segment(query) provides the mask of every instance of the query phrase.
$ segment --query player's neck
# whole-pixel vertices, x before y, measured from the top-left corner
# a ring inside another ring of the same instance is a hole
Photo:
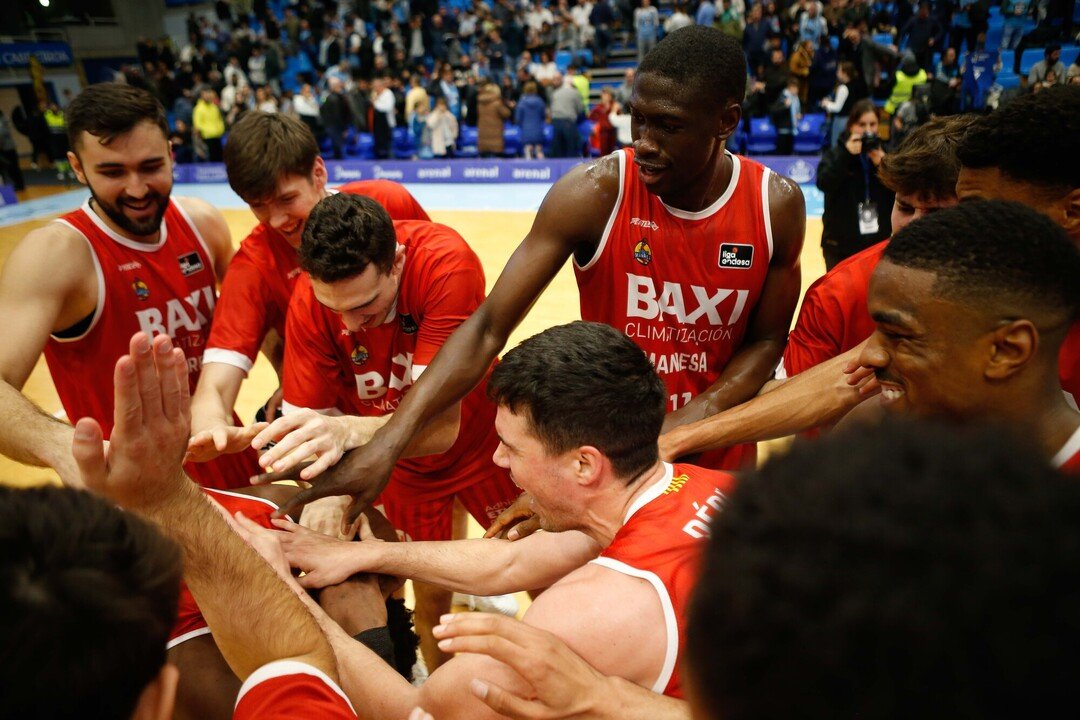
[[[731,156],[721,147],[717,150],[717,155],[702,174],[678,192],[660,197],[666,206],[691,213],[700,212],[715,203],[728,188],[733,174],[734,164]]]
[[[590,504],[585,526],[580,529],[599,543],[603,547],[610,545],[615,536],[625,523],[627,514],[640,497],[663,478],[666,471],[665,463],[658,461],[627,483],[622,478],[613,478],[612,486],[613,490],[607,499]]]
[[[106,213],[102,211],[98,203],[91,197],[89,204],[92,211],[110,230],[124,238],[133,242],[149,245],[154,245],[159,242],[161,236],[160,225],[157,231],[150,235],[136,235],[124,229],[115,223]]]
[[[1030,416],[1034,421],[1029,420],[1034,434],[1034,438],[1048,459],[1055,457],[1069,439],[1073,436],[1080,424],[1080,414],[1066,403],[1064,396],[1059,389],[1057,398],[1053,405],[1037,415]]]

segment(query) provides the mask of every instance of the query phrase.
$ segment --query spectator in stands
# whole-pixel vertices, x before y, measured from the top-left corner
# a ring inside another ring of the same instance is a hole
[[[382,76],[375,79],[372,85],[372,99],[373,121],[372,133],[374,137],[375,156],[380,159],[390,158],[393,138],[393,131],[396,126],[396,101],[390,80],[387,76]]]
[[[449,110],[445,96],[435,99],[435,106],[425,120],[430,133],[430,145],[433,156],[438,158],[453,157],[459,130],[457,119]]]
[[[343,146],[351,123],[351,112],[343,91],[343,83],[336,77],[331,77],[328,83],[328,91],[319,109],[319,116],[323,128],[331,144],[333,159],[340,160],[344,158]]]
[[[580,157],[582,145],[578,127],[578,119],[585,114],[581,96],[568,77],[560,82],[552,94],[550,104],[553,129],[553,138],[551,156],[556,158],[569,157]]]
[[[566,77],[578,91],[582,100],[582,106],[588,108],[590,101],[590,83],[589,79],[585,74],[581,72],[580,67],[576,61],[568,67]]]
[[[615,100],[621,105],[625,105],[629,102],[632,95],[635,72],[634,68],[628,68],[625,72],[623,81],[614,91]]]
[[[823,40],[827,42],[828,32],[828,24],[824,17],[820,15],[818,2],[812,1],[808,5],[806,11],[801,15],[798,25],[797,41],[800,45],[804,42],[810,42],[812,48],[816,49]]]
[[[809,90],[809,77],[814,58],[814,47],[811,41],[807,40],[801,42],[791,56],[789,63],[789,70],[791,74],[797,81],[799,98],[803,102],[807,101]]]
[[[1027,77],[1028,84],[1032,86],[1047,83],[1049,76],[1053,74],[1055,83],[1065,84],[1067,70],[1060,60],[1061,52],[1061,46],[1055,42],[1045,47],[1044,58],[1033,65]]]
[[[278,102],[267,85],[256,89],[255,94],[255,108],[260,111],[268,113],[274,113],[278,112]]]
[[[853,63],[867,86],[868,92],[873,92],[879,85],[881,81],[881,76],[878,70],[879,64],[886,66],[892,63],[898,56],[895,46],[879,44],[867,36],[867,25],[861,21],[850,26],[844,31],[840,47],[839,55],[841,60],[848,60]]]
[[[1067,83],[1071,85],[1074,84],[1080,84],[1080,57],[1069,66],[1067,73]]]
[[[169,140],[173,155],[174,162],[179,164],[192,163],[195,161],[192,134],[189,125],[183,120],[179,118],[175,120],[175,126],[169,135]]]
[[[918,63],[914,55],[906,51],[895,74],[895,81],[892,92],[885,106],[886,113],[893,115],[901,104],[911,99],[914,87],[925,84],[928,80],[927,73]]]
[[[829,147],[835,146],[840,135],[845,129],[848,116],[854,103],[866,97],[865,86],[856,76],[855,68],[852,63],[845,61],[838,64],[835,87],[831,97],[821,101],[821,106],[829,116]]]
[[[14,134],[14,129],[11,123],[0,109],[0,177],[5,179],[18,191],[25,189],[25,184],[19,161]]]
[[[514,123],[520,127],[525,159],[544,159],[543,144],[543,131],[547,113],[547,106],[539,96],[536,82],[530,81],[524,84],[523,93],[514,110]]]
[[[813,58],[810,70],[808,95],[804,102],[804,106],[811,108],[817,107],[823,98],[830,94],[835,86],[839,56],[836,48],[834,48],[831,42],[826,41],[821,43],[813,53]]]
[[[216,93],[210,88],[204,88],[196,105],[193,112],[193,134],[206,146],[207,158],[210,162],[222,162],[222,137],[225,131],[225,122],[220,108],[217,103]]]
[[[695,17],[695,24],[709,27],[713,26],[716,18],[717,10],[715,3],[711,0],[702,0],[699,5]]]
[[[319,119],[319,105],[318,100],[310,84],[304,84],[299,94],[295,95],[293,99],[293,108],[299,119],[306,124],[317,138],[322,135]]]
[[[452,68],[448,65],[444,65],[438,79],[429,86],[428,90],[429,96],[435,99],[441,97],[446,99],[448,110],[460,120],[462,114],[461,92],[455,82]]]
[[[743,36],[743,49],[746,54],[750,73],[755,74],[759,72],[768,58],[767,44],[771,29],[769,24],[763,15],[761,3],[753,3],[748,12],[747,21]]]
[[[929,72],[934,72],[933,53],[938,51],[943,45],[945,31],[938,19],[931,14],[929,0],[921,0],[917,15],[909,20],[901,30],[900,37],[901,45],[906,41],[908,51],[913,53],[919,66]]]
[[[935,114],[942,115],[954,114],[959,112],[960,102],[960,87],[963,81],[961,72],[957,59],[957,51],[951,47],[947,47],[936,66],[931,93],[931,103]]]
[[[863,99],[854,104],[839,143],[822,154],[818,169],[816,185],[824,194],[822,245],[826,266],[829,270],[843,259],[888,237],[891,233],[891,213],[893,194],[878,179],[877,170],[885,154],[880,145],[877,110],[871,101]]]
[[[612,38],[612,29],[616,21],[615,15],[608,2],[600,0],[594,4],[590,16],[590,23],[594,31],[593,49],[595,62],[600,67],[606,67],[608,54]]]
[[[1002,4],[1004,20],[1003,33],[1000,46],[1000,50],[1008,50],[1017,48],[1023,35],[1033,8],[1033,0],[1005,0]]]
[[[477,110],[478,149],[482,157],[497,157],[502,155],[505,147],[504,134],[504,121],[512,114],[503,99],[499,85],[490,80],[480,86],[478,91]]]
[[[958,52],[965,43],[969,53],[975,50],[978,35],[986,32],[988,25],[989,9],[987,0],[959,0],[955,7],[952,19],[950,34],[950,46]]]
[[[663,25],[665,34],[669,34],[684,27],[694,24],[694,20],[685,12],[684,6],[681,2],[677,2],[671,16],[667,18]]]
[[[717,0],[717,6],[718,10],[716,24],[717,28],[737,41],[741,44],[745,25],[745,18],[741,4],[735,0]]]
[[[430,99],[427,90],[423,87],[422,82],[423,78],[418,74],[413,74],[409,80],[409,89],[405,96],[405,116],[407,124],[412,126],[417,115],[422,111],[426,115],[431,105]]]
[[[646,53],[654,47],[658,39],[660,26],[660,17],[656,8],[652,6],[651,0],[641,0],[641,6],[634,11],[633,19],[635,32],[638,64],[642,61]]]
[[[610,120],[610,115],[616,110],[616,104],[610,88],[604,88],[601,92],[600,101],[593,107],[588,116],[593,125],[592,134],[590,138],[590,145],[601,157],[614,151],[616,144],[616,131]]]
[[[765,67],[763,73],[752,85],[752,94],[750,100],[752,116],[762,116],[768,114],[769,110],[786,87],[790,72],[782,50],[777,48],[772,50],[769,64]]]
[[[248,73],[248,77],[252,85],[259,88],[267,84],[268,80],[267,75],[267,59],[260,45],[256,45],[252,48],[252,52],[247,63]]]
[[[794,135],[802,115],[801,104],[799,95],[801,83],[799,78],[793,75],[789,79],[786,86],[770,110],[770,115],[777,132],[777,152],[782,155],[788,155],[792,154]]]

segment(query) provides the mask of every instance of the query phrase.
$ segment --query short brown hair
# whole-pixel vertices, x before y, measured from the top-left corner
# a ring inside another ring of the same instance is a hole
[[[935,118],[914,130],[901,145],[897,152],[885,155],[878,169],[879,181],[895,193],[932,198],[946,199],[955,197],[955,188],[960,167],[956,148],[976,116],[969,114]]]
[[[164,109],[158,100],[148,91],[122,83],[110,82],[88,86],[73,99],[65,113],[69,145],[76,153],[83,131],[98,138],[100,144],[108,145],[117,137],[130,131],[141,122],[150,122],[160,128],[164,137],[168,138],[168,125]]]
[[[268,197],[273,194],[280,178],[285,175],[310,176],[319,152],[318,144],[310,129],[301,121],[282,114],[253,111],[247,113],[232,127],[224,148],[223,157],[230,186],[243,199],[250,202]]]

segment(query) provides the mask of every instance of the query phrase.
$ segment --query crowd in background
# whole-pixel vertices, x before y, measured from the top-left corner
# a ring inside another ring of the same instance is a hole
[[[1017,72],[1023,49],[1042,45],[1046,52],[1013,89],[1004,90],[993,81],[1003,62],[997,48],[987,50],[986,35],[992,11],[990,0],[827,0],[703,0],[695,5],[647,0],[300,0],[220,0],[212,13],[187,17],[187,43],[177,49],[169,38],[137,43],[138,66],[125,66],[118,76],[154,92],[169,111],[178,162],[219,161],[227,130],[248,110],[291,113],[313,128],[328,158],[343,159],[367,137],[373,157],[453,157],[469,132],[481,156],[567,157],[604,154],[630,141],[629,102],[634,70],[626,67],[621,83],[606,82],[598,99],[590,90],[590,68],[605,67],[613,48],[635,49],[638,61],[663,35],[689,24],[714,25],[741,42],[749,65],[744,117],[768,117],[778,133],[776,152],[788,154],[803,115],[826,114],[830,126],[824,147],[835,146],[858,102],[869,99],[875,103],[889,147],[894,147],[915,127],[932,116],[996,107],[1018,93],[1080,80],[1080,65],[1060,62],[1061,43],[1071,41],[1071,4],[1066,0],[996,0],[1004,25],[999,49],[1014,50]],[[508,147],[503,136],[507,122],[517,128],[517,142]]]

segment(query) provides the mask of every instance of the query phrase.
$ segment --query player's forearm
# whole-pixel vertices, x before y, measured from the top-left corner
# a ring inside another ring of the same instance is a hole
[[[821,364],[785,381],[782,385],[749,401],[701,421],[675,428],[660,438],[666,456],[680,456],[741,443],[768,440],[786,436],[837,420],[862,400],[859,389],[848,385],[844,369],[851,359],[845,354]]]
[[[682,408],[667,415],[664,424],[664,431],[706,419],[746,401],[758,394],[762,387],[772,375],[783,350],[783,341],[769,339],[746,344],[732,357],[716,382]]]
[[[216,426],[224,425],[229,426],[233,425],[232,412],[242,384],[245,374],[240,368],[220,362],[211,362],[203,366],[199,382],[191,400],[192,425],[191,430],[192,435]]]
[[[0,435],[0,453],[18,462],[34,466],[55,468],[66,485],[78,487],[82,485],[70,451],[73,433],[72,426],[55,418],[35,405],[24,395],[6,382],[0,381],[0,417],[4,417],[4,431]]]
[[[242,679],[264,664],[281,659],[297,659],[323,670],[332,678],[338,677],[331,647],[313,617],[267,563],[234,532],[211,502],[193,483],[185,482],[170,500],[143,510],[179,543],[184,553],[184,577],[214,635],[215,641],[232,670]]]
[[[600,707],[592,717],[607,720],[688,720],[691,716],[688,702],[659,694],[622,678],[608,677],[610,691],[601,694]]]
[[[363,558],[362,567],[355,567],[356,572],[363,570],[412,579],[458,592],[477,595],[497,595],[533,588],[520,583],[527,578],[514,569],[517,550],[510,541],[487,539],[483,540],[460,540],[378,544],[376,553],[360,552],[362,548],[357,548],[358,556]]]

